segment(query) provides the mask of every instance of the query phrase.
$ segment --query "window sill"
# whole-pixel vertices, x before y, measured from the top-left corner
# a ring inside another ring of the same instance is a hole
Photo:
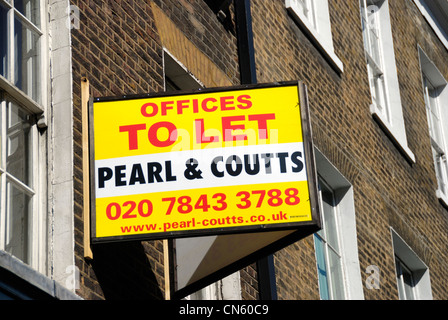
[[[448,197],[443,193],[439,190],[437,190],[436,193],[436,195],[441,203],[444,207],[448,208]]]
[[[28,288],[34,292],[37,291],[42,295],[48,296],[59,300],[82,300],[79,296],[70,290],[64,287],[57,282],[40,273],[7,252],[0,250],[0,269],[13,277],[24,286],[22,289]]]
[[[294,19],[310,40],[316,47],[325,59],[338,74],[342,74],[344,70],[343,64],[341,60],[337,57],[333,50],[322,38],[323,38],[315,29],[308,20],[302,13],[287,5],[288,12],[294,17]]]
[[[31,113],[40,114],[44,112],[44,107],[39,104],[30,98],[22,91],[0,74],[0,88],[3,89],[24,108]]]
[[[406,141],[398,134],[395,131],[389,123],[384,118],[381,114],[376,105],[372,104],[370,107],[370,110],[374,119],[376,120],[382,129],[404,156],[405,156],[406,160],[412,164],[416,164],[416,159],[414,154],[408,147]]]

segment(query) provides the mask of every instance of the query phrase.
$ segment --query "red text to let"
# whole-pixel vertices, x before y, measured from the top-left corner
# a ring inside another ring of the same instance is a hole
[[[203,144],[215,142],[244,141],[248,139],[247,135],[242,133],[236,133],[237,130],[242,131],[246,129],[247,122],[256,123],[258,136],[260,140],[268,140],[268,121],[276,119],[275,113],[228,116],[221,117],[220,128],[209,128],[212,129],[218,129],[222,134],[222,136],[214,135],[206,136],[206,120],[200,117],[200,113],[221,112],[250,109],[252,106],[251,97],[247,95],[236,96],[222,97],[218,99],[212,97],[200,99],[169,101],[163,101],[159,104],[153,103],[146,103],[141,108],[141,113],[144,118],[151,118],[155,116],[182,115],[188,112],[199,115],[194,121],[195,136],[194,140],[198,144]],[[175,124],[169,121],[160,121],[153,123],[141,123],[125,125],[119,127],[119,132],[127,134],[129,150],[137,150],[142,143],[148,142],[153,146],[162,148],[172,146],[178,139],[178,129]],[[139,134],[142,130],[146,133],[146,139]],[[159,131],[165,134],[159,135]],[[160,136],[165,137],[161,140]]]

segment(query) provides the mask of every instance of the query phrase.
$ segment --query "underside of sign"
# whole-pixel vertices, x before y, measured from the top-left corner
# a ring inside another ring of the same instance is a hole
[[[262,258],[267,256],[316,232],[321,228],[315,225],[304,225],[296,230],[292,230],[246,234],[241,234],[179,239],[175,239],[175,251],[174,262],[176,266],[176,280],[173,297],[175,299],[184,297],[253,263]]]

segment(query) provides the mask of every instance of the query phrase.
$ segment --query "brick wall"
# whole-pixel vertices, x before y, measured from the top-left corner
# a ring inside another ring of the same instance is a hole
[[[258,78],[260,82],[303,79],[309,90],[313,131],[316,145],[352,184],[354,189],[360,266],[363,282],[368,275],[364,272],[369,265],[377,265],[381,270],[380,290],[364,290],[366,299],[398,299],[390,227],[397,231],[430,268],[434,299],[446,299],[447,293],[442,289],[448,275],[446,271],[446,222],[447,212],[435,197],[436,184],[423,97],[417,45],[421,46],[431,57],[446,78],[448,54],[426,23],[412,1],[399,0],[389,2],[405,124],[409,147],[416,155],[417,163],[410,165],[370,115],[369,106],[371,101],[363,49],[362,35],[358,1],[329,1],[335,51],[344,64],[344,72],[340,76],[334,71],[287,13],[282,0],[274,1],[253,0],[253,17]],[[275,260],[279,299],[318,299],[317,274],[312,239],[308,238],[277,253]]]
[[[429,267],[434,299],[447,299],[447,210],[441,206],[435,195],[437,185],[431,153],[417,49],[418,44],[430,57],[448,80],[448,52],[439,42],[411,0],[389,0],[398,74],[408,144],[418,162],[410,164],[371,116],[369,108],[371,101],[363,45],[358,1],[329,0],[335,52],[345,66],[342,75],[335,72],[287,13],[283,0],[252,0],[253,24],[258,82],[304,80],[308,87],[315,143],[318,148],[353,186],[358,234],[357,238],[362,280],[367,279],[366,268],[371,265],[379,266],[381,273],[379,290],[364,290],[365,299],[398,299],[390,227],[394,228]],[[81,29],[72,31],[74,110],[76,263],[81,272],[81,287],[77,293],[87,299],[122,298],[143,298],[163,299],[165,294],[163,248],[162,241],[100,245],[94,248],[94,261],[83,259],[81,141],[80,79],[85,75],[90,80],[92,96],[104,96],[163,91],[163,47],[180,59],[206,86],[239,84],[239,73],[233,14],[223,23],[216,18],[212,2],[200,0],[113,1],[72,0],[81,10]],[[313,238],[309,237],[276,253],[275,259],[278,299],[319,299]],[[242,299],[258,299],[257,268],[253,265],[241,271]]]
[[[93,248],[94,261],[85,260],[83,256],[82,189],[82,169],[80,87],[81,77],[88,77],[91,88],[91,95],[97,97],[163,91],[163,73],[162,48],[155,26],[150,4],[142,1],[129,2],[80,0],[70,2],[80,8],[80,30],[72,29],[72,61],[73,65],[74,113],[75,187],[75,246],[76,264],[80,270],[80,288],[77,293],[85,299],[125,299],[146,298],[164,299],[164,289],[163,246],[161,241],[99,245]]]
[[[169,18],[191,43],[213,62],[213,64],[225,74],[233,84],[239,84],[239,78],[237,52],[234,25],[228,22],[230,20],[230,11],[228,20],[224,23],[217,19],[216,15],[212,10],[214,1],[194,0],[182,0],[178,1],[172,0],[154,0],[153,3]],[[195,74],[195,70],[190,70],[194,74],[202,81],[206,81],[205,76]],[[205,86],[210,86],[214,85],[213,80],[209,79],[211,83]],[[159,32],[165,32],[165,30],[159,30]],[[205,71],[197,71],[202,74]]]
[[[400,221],[394,222],[393,227],[400,231],[406,242],[411,245],[428,266],[431,273],[432,292],[435,299],[447,299],[446,283],[447,279],[447,210],[436,200],[435,193],[437,185],[428,128],[417,47],[420,46],[434,63],[445,78],[448,79],[448,51],[441,44],[412,1],[401,1],[391,4],[391,9],[396,12],[391,22],[396,32],[393,37],[397,47],[397,68],[401,83],[400,87],[404,107],[407,111],[405,117],[409,138],[409,145],[416,154],[418,161],[409,174],[410,179],[416,183],[406,185],[408,198],[400,197],[397,206],[400,211]]]

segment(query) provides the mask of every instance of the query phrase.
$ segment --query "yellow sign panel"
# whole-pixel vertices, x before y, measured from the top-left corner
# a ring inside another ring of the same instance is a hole
[[[146,97],[127,99],[97,99],[93,105],[95,202],[94,229],[94,241],[134,237],[159,238],[179,236],[256,231],[279,228],[292,227],[299,223],[312,221],[312,215],[298,89],[296,85],[261,86],[247,89],[204,91],[192,94]]]

